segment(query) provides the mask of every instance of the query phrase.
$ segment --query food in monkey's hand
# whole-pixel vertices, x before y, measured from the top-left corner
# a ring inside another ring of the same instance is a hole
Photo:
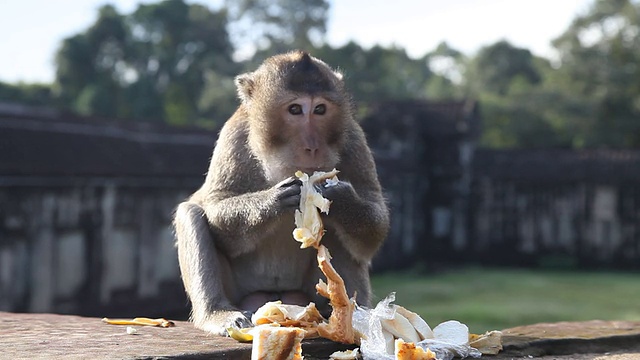
[[[320,336],[334,341],[349,344],[353,344],[360,340],[357,336],[352,323],[353,313],[355,309],[355,299],[349,299],[343,280],[333,267],[330,262],[331,257],[328,250],[324,245],[319,245],[317,259],[320,268],[327,278],[327,284],[321,278],[319,282],[316,286],[316,289],[320,295],[329,299],[332,310],[328,323],[322,323],[318,325],[318,332]]]
[[[293,236],[295,240],[301,242],[301,248],[306,248],[311,246],[317,248],[324,233],[324,229],[323,224],[317,209],[326,214],[328,214],[331,201],[323,197],[316,189],[316,184],[323,182],[320,186],[331,186],[339,181],[336,176],[339,171],[335,169],[329,172],[315,172],[310,176],[301,171],[297,171],[295,174],[298,179],[302,181],[301,192],[301,198],[299,207],[295,213],[295,223],[296,227],[293,232]]]
[[[302,360],[302,355],[301,342],[305,335],[304,329],[293,327],[281,327],[266,325],[254,327],[251,332],[253,336],[253,340],[251,360]]]
[[[412,342],[406,342],[401,339],[395,339],[395,356],[396,360],[436,360],[436,354],[428,348],[425,350]]]

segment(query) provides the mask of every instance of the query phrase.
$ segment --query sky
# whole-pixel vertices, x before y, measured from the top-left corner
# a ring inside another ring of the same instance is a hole
[[[453,48],[469,55],[476,53],[480,48],[504,39],[516,46],[529,49],[536,55],[553,58],[554,54],[550,42],[564,32],[574,18],[588,10],[594,0],[331,0],[326,41],[333,46],[340,46],[352,40],[366,48],[376,45],[400,47],[406,49],[410,56],[418,58],[435,49],[438,44],[445,41]],[[106,3],[114,4],[120,13],[126,14],[134,11],[139,3],[151,3],[161,1],[117,0],[0,0],[0,51],[0,81],[12,83],[21,82],[51,82],[54,78],[54,56],[63,39],[84,31],[96,20],[98,7]],[[218,8],[223,0],[186,0],[209,5],[213,10]],[[347,69],[347,64],[333,64]]]

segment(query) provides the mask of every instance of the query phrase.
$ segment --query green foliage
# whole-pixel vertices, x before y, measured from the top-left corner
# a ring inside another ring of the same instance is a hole
[[[315,44],[320,44],[323,40],[326,28],[329,5],[328,0],[226,0],[225,4],[232,20],[231,26],[234,32],[238,44],[252,44],[256,48],[248,50],[260,51],[267,56],[287,51],[291,49],[300,49],[309,51],[313,49]]]
[[[484,91],[505,95],[511,87],[514,81],[519,81],[523,83],[536,84],[540,82],[540,75],[534,64],[534,58],[529,50],[515,47],[505,41],[500,41],[492,45],[482,48],[472,62],[469,69],[469,76],[468,81],[473,90],[477,91],[481,89]]]
[[[111,4],[100,7],[96,21],[87,30],[63,40],[56,57],[56,82],[52,85],[0,84],[0,101],[16,101],[28,104],[62,106],[83,114],[160,121],[181,125],[196,124],[211,127],[218,126],[232,114],[238,103],[232,77],[243,71],[251,71],[268,56],[296,48],[307,50],[332,65],[342,66],[348,86],[364,112],[368,103],[390,100],[414,99],[447,100],[467,97],[479,100],[483,123],[482,145],[492,147],[598,147],[640,147],[640,3],[632,0],[595,0],[590,10],[577,18],[553,43],[560,56],[553,61],[535,56],[529,51],[501,41],[486,46],[469,58],[444,42],[420,58],[410,58],[403,48],[377,46],[367,49],[353,42],[340,47],[329,46],[324,41],[329,8],[328,0],[225,0],[223,8],[216,11],[184,0],[163,0],[158,2],[141,4],[132,14],[120,14]],[[249,58],[241,62],[233,60],[232,55],[238,58]],[[233,34],[233,45],[227,32]]]
[[[640,320],[640,309],[637,305],[637,295],[640,291],[640,284],[637,280],[637,274],[530,270],[469,268],[449,272],[419,276],[414,274],[388,274],[372,276],[372,284],[376,302],[395,290],[396,303],[418,313],[433,327],[443,321],[455,319],[468,325],[471,332],[482,333],[486,331],[542,322],[601,320]]]
[[[433,74],[427,81],[425,92],[428,99],[441,100],[449,100],[463,97],[463,91],[461,85],[462,78],[467,60],[465,56],[460,52],[450,47],[447,43],[443,42],[438,45],[436,49],[426,55],[423,59]]]
[[[589,123],[591,131],[583,135],[585,146],[640,146],[640,78],[640,31],[640,4],[627,0],[596,0],[587,15],[576,18],[568,29],[553,43],[560,53],[560,65],[558,71],[567,89],[576,93],[595,106],[594,112],[584,121]]]
[[[9,84],[0,82],[0,101],[5,101],[26,104],[24,105],[41,106],[49,105],[53,103],[54,99],[52,92],[51,86],[46,84],[27,84],[23,83],[15,84]]]
[[[325,45],[315,50],[313,54],[330,64],[348,64],[348,68],[344,69],[347,85],[357,101],[366,103],[389,99],[411,99],[424,98],[426,86],[432,74],[424,60],[415,60],[410,58],[404,49],[396,48],[384,48],[376,45],[367,51],[355,43],[351,42],[342,47],[335,48]]]
[[[121,15],[109,4],[100,9],[97,21],[87,31],[64,40],[57,56],[57,89],[62,103],[80,113],[141,119],[154,119],[175,124],[189,124],[199,118],[198,102],[205,85],[205,71],[215,71],[230,78],[239,68],[231,59],[232,49],[226,31],[227,20],[225,11],[213,12],[201,5],[189,5],[181,0],[165,0],[155,4],[141,4],[131,15]]]

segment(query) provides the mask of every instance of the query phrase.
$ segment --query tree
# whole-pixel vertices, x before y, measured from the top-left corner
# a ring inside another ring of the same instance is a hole
[[[515,47],[504,40],[482,48],[475,57],[470,60],[464,71],[465,76],[463,85],[468,95],[480,100],[483,122],[482,144],[491,147],[534,147],[566,145],[566,140],[555,131],[556,129],[550,121],[551,107],[544,102],[549,100],[548,91],[543,86],[542,70],[550,66],[548,61],[534,57],[529,50]]]
[[[640,4],[629,0],[597,0],[585,15],[577,17],[566,31],[552,43],[560,53],[558,75],[560,84],[566,91],[578,94],[594,105],[595,109],[590,115],[582,120],[584,124],[581,128],[587,131],[583,136],[583,146],[640,146],[640,61]]]
[[[505,95],[509,89],[513,81],[524,81],[530,84],[536,84],[540,82],[541,78],[539,73],[534,64],[534,57],[528,49],[518,48],[503,40],[491,45],[482,48],[473,60],[468,68],[469,72],[466,74],[468,87],[472,93],[480,91],[489,91],[501,95]]]
[[[372,102],[388,99],[419,99],[425,97],[426,83],[433,74],[423,59],[415,60],[410,58],[404,49],[398,48],[386,48],[379,46],[375,46],[368,50],[364,49],[356,43],[351,42],[341,47],[335,48],[325,45],[315,50],[313,54],[334,66],[338,64],[348,64],[344,70],[346,83],[357,101]]]
[[[56,56],[56,93],[62,104],[82,114],[94,114],[106,116],[117,116],[121,91],[118,81],[124,77],[123,70],[123,65],[126,37],[126,29],[124,19],[110,4],[100,8],[97,22],[83,34],[79,34],[64,40],[62,45]]]
[[[252,53],[257,52],[265,53],[258,56],[262,58],[292,49],[300,49],[309,51],[322,43],[325,35],[329,4],[328,0],[225,0],[225,4],[230,14],[232,21],[231,27],[235,36],[237,46],[243,51]],[[254,44],[252,49],[243,48],[242,44]]]
[[[53,96],[50,85],[44,84],[27,84],[25,83],[11,84],[0,82],[0,101],[5,101],[27,105],[38,106],[50,106],[53,102]]]
[[[56,84],[61,100],[69,107],[84,114],[160,120],[175,124],[194,123],[204,115],[200,105],[200,99],[205,87],[205,74],[213,71],[223,77],[232,77],[239,68],[231,59],[232,49],[226,30],[226,11],[213,12],[201,5],[187,4],[182,0],[166,0],[155,4],[143,4],[131,15],[120,15],[110,4],[100,9],[98,19],[87,31],[64,40],[56,58],[57,68]]]
[[[432,51],[425,55],[424,60],[433,74],[428,81],[425,89],[427,98],[437,100],[449,99],[463,97],[461,85],[463,79],[463,75],[467,60],[464,55],[459,51],[450,47],[446,42],[442,42]]]

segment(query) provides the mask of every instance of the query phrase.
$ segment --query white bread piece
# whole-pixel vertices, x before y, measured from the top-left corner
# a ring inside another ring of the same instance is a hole
[[[251,360],[302,360],[302,353],[301,342],[305,335],[304,329],[293,327],[276,327],[275,326],[257,326],[251,332],[254,337],[252,349]]]

